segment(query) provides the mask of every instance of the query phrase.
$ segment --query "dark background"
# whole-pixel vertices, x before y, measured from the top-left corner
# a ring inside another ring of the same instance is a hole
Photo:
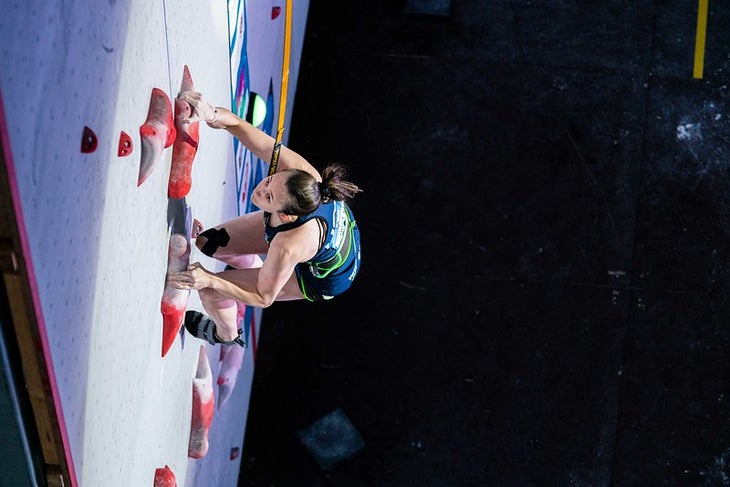
[[[330,2],[311,0],[289,144],[320,168],[331,161],[347,164],[351,178],[366,191],[351,202],[362,233],[362,270],[350,291],[326,304],[278,303],[264,312],[242,462],[241,486],[676,485],[730,485],[729,247],[730,5],[711,1],[703,79],[693,79],[697,1],[452,1],[447,16],[424,13],[449,1]],[[321,469],[297,433],[340,407],[366,442],[360,453],[328,471]]]

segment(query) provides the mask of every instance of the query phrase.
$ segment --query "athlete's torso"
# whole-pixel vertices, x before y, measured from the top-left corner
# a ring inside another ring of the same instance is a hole
[[[315,255],[306,262],[316,264],[330,260],[346,242],[349,228],[349,224],[352,219],[351,211],[343,201],[331,201],[320,205],[313,213],[299,216],[294,222],[273,226],[269,224],[271,213],[264,213],[265,229],[265,240],[269,245],[278,233],[297,228],[314,219],[319,219],[322,225],[322,234],[321,243]]]

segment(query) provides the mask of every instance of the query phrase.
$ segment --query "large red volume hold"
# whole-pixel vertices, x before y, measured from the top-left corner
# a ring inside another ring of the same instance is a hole
[[[203,457],[207,454],[209,446],[208,434],[213,417],[215,408],[215,399],[213,389],[213,383],[212,372],[208,358],[204,346],[200,346],[198,364],[195,377],[193,380],[193,395],[191,419],[191,429],[188,454],[189,457],[198,459]]]
[[[183,123],[183,120],[189,118],[192,114],[192,107],[178,96],[175,100],[175,107],[174,122],[176,130],[176,137],[173,144],[172,162],[168,187],[168,198],[183,198],[189,193],[192,183],[191,175],[193,162],[198,148],[199,140],[199,121]],[[180,93],[188,91],[194,91],[194,84],[187,65],[185,65],[181,84]]]
[[[138,179],[138,186],[142,184],[152,172],[161,157],[163,150],[173,144],[176,134],[173,118],[172,106],[169,98],[165,92],[158,88],[153,88],[146,122],[140,127],[141,149],[141,158]]]
[[[233,345],[231,346],[220,346],[220,367],[217,381],[218,389],[218,409],[222,408],[231,395],[235,386],[239,372],[242,367],[245,350],[242,346]]]
[[[161,312],[163,316],[162,357],[166,355],[174,342],[183,323],[185,313],[189,294],[188,290],[177,289],[171,286],[166,284],[163,293],[161,301]],[[190,253],[190,246],[186,237],[180,234],[173,234],[169,241],[168,264],[167,273],[178,272],[188,269]]]

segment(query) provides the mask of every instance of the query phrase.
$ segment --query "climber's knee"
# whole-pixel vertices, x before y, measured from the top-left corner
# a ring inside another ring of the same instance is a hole
[[[212,228],[201,233],[197,238],[203,237],[206,239],[202,246],[199,245],[201,251],[207,256],[212,257],[219,248],[220,247],[226,247],[230,240],[230,237],[225,228],[218,229]],[[196,239],[196,243],[201,241]]]

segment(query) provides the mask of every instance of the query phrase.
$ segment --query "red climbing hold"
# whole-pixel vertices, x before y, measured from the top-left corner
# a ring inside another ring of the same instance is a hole
[[[132,153],[133,146],[131,138],[125,131],[121,131],[119,139],[118,150],[118,156],[123,157],[127,156]]]
[[[190,191],[192,183],[191,175],[192,167],[199,141],[199,122],[186,123],[182,121],[192,116],[192,107],[185,101],[177,97],[174,102],[174,121],[176,132],[176,136],[173,143],[172,160],[168,188],[168,197],[177,199],[185,197]],[[189,91],[194,91],[194,84],[188,66],[185,64],[181,83],[180,94]]]
[[[166,284],[163,293],[161,301],[161,312],[163,316],[163,330],[161,356],[165,357],[174,342],[183,323],[189,294],[189,291],[178,289]],[[190,250],[190,246],[186,237],[180,234],[173,234],[170,238],[169,242],[168,263],[168,273],[186,270],[189,264]]]
[[[155,474],[154,483],[154,487],[177,487],[176,479],[174,474],[167,464],[164,468],[160,468],[156,469]]]
[[[271,19],[273,20],[277,18],[280,15],[281,11],[281,7],[279,6],[276,6],[272,7],[271,15]]]
[[[141,150],[141,159],[138,180],[138,186],[142,184],[151,173],[161,157],[163,150],[171,146],[176,136],[176,132],[174,127],[172,106],[169,98],[163,90],[155,87],[152,91],[147,118],[144,124],[140,126]]]
[[[207,454],[209,446],[208,436],[215,409],[215,399],[213,388],[212,370],[204,346],[200,346],[197,370],[193,382],[193,405],[191,413],[191,428],[188,453],[189,457],[198,459],[203,457]]]
[[[83,132],[81,143],[81,153],[91,153],[95,151],[97,147],[97,139],[96,135],[89,127],[85,126]]]
[[[218,391],[218,409],[221,409],[230,397],[235,387],[239,372],[242,367],[245,349],[239,346],[221,346],[220,355],[220,363],[219,374],[217,379]],[[242,306],[245,311],[245,305],[241,304],[238,309],[240,310]]]

